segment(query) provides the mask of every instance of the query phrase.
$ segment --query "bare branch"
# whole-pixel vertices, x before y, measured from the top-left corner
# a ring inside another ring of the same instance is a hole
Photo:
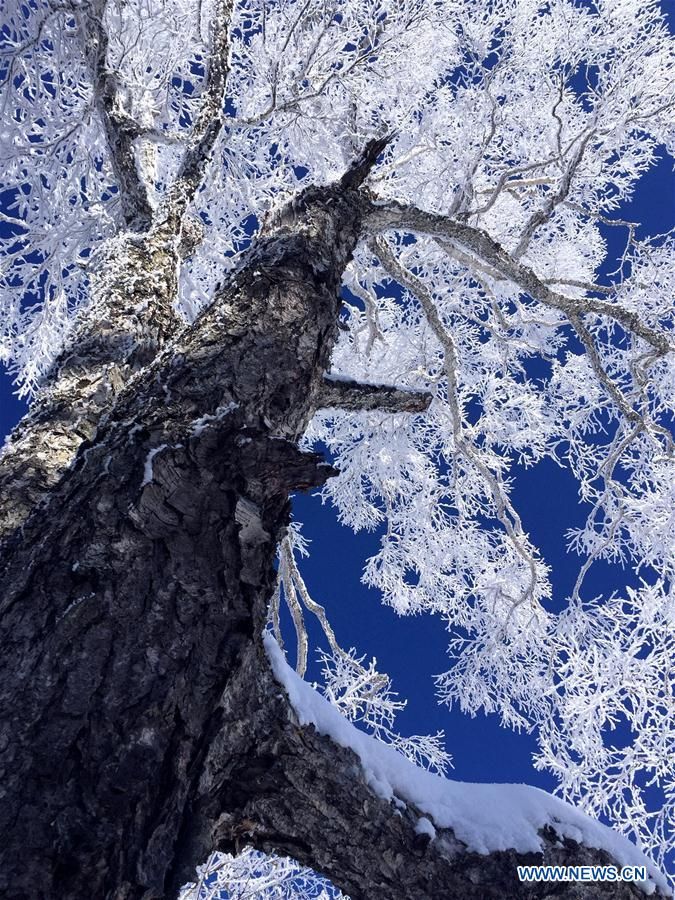
[[[326,376],[317,399],[318,408],[332,407],[348,410],[375,410],[394,413],[401,412],[418,413],[427,410],[433,396],[427,392],[399,389],[392,386],[360,383],[354,380],[335,380]]]
[[[341,647],[329,622],[324,607],[312,599],[300,572],[293,554],[293,544],[288,536],[281,542],[279,553],[284,568],[283,575],[284,592],[288,583],[290,590],[298,594],[306,609],[317,618],[326,637],[332,651],[343,659],[351,666],[365,672],[355,659]],[[282,582],[281,576],[277,584]]]
[[[393,135],[390,134],[383,137],[369,141],[365,147],[362,153],[343,176],[340,181],[341,186],[346,189],[354,189],[361,186],[369,174],[375,164],[378,157],[384,150],[392,139]]]

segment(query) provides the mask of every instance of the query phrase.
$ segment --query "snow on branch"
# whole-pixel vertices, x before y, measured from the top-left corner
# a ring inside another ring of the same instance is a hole
[[[275,592],[271,600],[268,617],[272,627],[276,644],[283,654],[284,646],[280,625],[279,609],[282,595],[291,615],[295,632],[297,653],[296,671],[301,678],[307,670],[308,636],[303,609],[313,615],[319,623],[329,646],[329,652],[319,651],[319,658],[322,664],[323,683],[320,688],[330,703],[350,721],[362,723],[375,738],[394,747],[408,759],[425,768],[443,774],[451,764],[451,757],[444,748],[444,734],[401,736],[394,726],[396,716],[406,705],[406,701],[398,699],[392,688],[390,677],[378,671],[375,658],[364,666],[364,656],[358,657],[354,649],[344,650],[337,639],[324,607],[312,598],[295,559],[296,549],[303,556],[307,555],[306,544],[298,523],[293,522],[279,549],[279,572]]]
[[[434,830],[450,829],[470,850],[484,854],[512,848],[519,852],[539,852],[542,848],[540,832],[548,826],[558,834],[588,846],[603,849],[622,865],[647,866],[649,881],[640,885],[650,895],[658,887],[667,892],[667,882],[657,868],[629,841],[562,801],[536,788],[514,784],[474,784],[450,781],[420,769],[397,752],[358,730],[287,665],[282,652],[271,634],[265,634],[264,642],[275,676],[285,689],[300,725],[311,726],[337,743],[354,751],[360,760],[365,780],[375,794],[387,801],[409,803],[433,824]]]
[[[272,855],[267,855],[246,846],[238,855],[215,853],[197,871],[197,882],[184,885],[177,900],[259,900],[349,900],[339,891],[310,869],[299,865],[293,859]]]

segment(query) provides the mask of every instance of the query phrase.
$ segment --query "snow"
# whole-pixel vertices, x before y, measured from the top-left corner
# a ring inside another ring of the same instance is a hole
[[[421,816],[415,826],[415,832],[420,835],[424,834],[429,836],[433,840],[436,836],[436,830],[430,820],[427,817]]]
[[[144,465],[144,476],[140,486],[143,487],[151,482],[153,477],[153,460],[156,455],[167,447],[167,444],[162,444],[149,451],[146,457]]]
[[[231,401],[227,405],[218,407],[214,414],[206,414],[196,419],[191,423],[192,427],[191,432],[194,436],[198,437],[209,427],[211,423],[218,421],[234,410],[238,408],[239,404]]]
[[[360,758],[366,781],[375,793],[386,801],[403,800],[413,804],[424,815],[418,821],[416,831],[435,837],[435,828],[449,828],[472,851],[485,854],[501,850],[513,849],[521,853],[542,851],[539,831],[549,824],[559,834],[590,847],[606,850],[621,866],[645,866],[650,880],[638,883],[646,894],[652,894],[657,886],[670,897],[667,880],[641,851],[626,838],[559,799],[537,788],[522,784],[476,784],[447,780],[415,766],[392,748],[355,728],[327,701],[289,667],[279,646],[271,634],[265,633],[264,642],[275,676],[284,687],[300,724],[311,725],[343,747],[350,747]]]

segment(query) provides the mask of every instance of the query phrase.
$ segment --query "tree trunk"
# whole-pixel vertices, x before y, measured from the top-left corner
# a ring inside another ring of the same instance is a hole
[[[3,449],[0,459],[0,540],[4,539],[23,524],[28,515],[46,496],[72,462],[83,441],[92,440],[102,415],[110,410],[124,385],[151,361],[178,329],[178,320],[172,308],[177,286],[177,248],[165,230],[158,229],[143,235],[130,233],[114,241],[94,278],[92,307],[74,330],[74,336],[55,361],[41,388],[40,394]]]
[[[277,222],[195,326],[183,330],[121,389],[111,410],[79,452],[74,464],[5,542],[1,574],[0,771],[0,894],[10,900],[45,898],[171,898],[213,849],[235,849],[245,842],[289,854],[323,872],[355,899],[551,897],[551,885],[518,885],[515,863],[535,861],[510,852],[483,857],[468,853],[449,831],[430,843],[414,831],[414,810],[399,813],[369,790],[354,754],[296,723],[287,698],[274,679],[260,639],[275,579],[274,552],[288,522],[289,493],[321,484],[333,471],[314,455],[299,452],[297,443],[319,398],[336,332],[340,281],[360,232],[359,170],[355,169],[337,185],[309,190]],[[547,835],[546,862],[599,862],[606,855]],[[632,886],[556,886],[555,897],[639,897]],[[22,452],[30,458],[32,434],[27,429]]]

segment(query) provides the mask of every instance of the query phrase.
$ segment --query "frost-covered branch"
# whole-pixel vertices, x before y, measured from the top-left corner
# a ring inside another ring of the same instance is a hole
[[[512,254],[515,260],[519,260],[525,252],[533,236],[538,228],[549,220],[558,206],[568,197],[573,177],[583,159],[584,153],[589,142],[594,137],[594,130],[589,130],[579,142],[564,170],[563,176],[556,191],[551,193],[542,208],[538,210],[530,217],[523,230],[518,243]]]
[[[218,0],[214,6],[213,20],[209,24],[211,35],[207,66],[206,84],[201,97],[195,123],[177,174],[168,194],[166,216],[176,226],[182,219],[188,206],[192,201],[204,177],[218,138],[222,131],[225,114],[225,95],[229,70],[230,32],[232,9],[232,0]]]
[[[143,129],[124,101],[129,99],[120,76],[108,58],[109,38],[104,18],[108,0],[97,0],[92,5],[80,12],[86,50],[92,78],[93,102],[103,126],[114,176],[119,188],[122,213],[126,225],[134,230],[145,230],[152,220],[152,209],[149,198],[148,187],[136,162],[135,142]]]
[[[511,503],[498,475],[490,469],[468,437],[464,418],[460,406],[457,381],[459,364],[455,342],[437,312],[432,296],[421,280],[404,268],[396,258],[392,250],[382,237],[372,242],[373,249],[391,276],[410,291],[420,303],[431,326],[445,353],[444,368],[449,390],[448,403],[451,410],[454,437],[457,453],[465,455],[481,474],[488,486],[495,506],[497,517],[507,533],[516,553],[523,559],[529,571],[529,582],[521,597],[506,597],[515,607],[525,602],[536,609],[535,593],[537,586],[537,561],[528,542],[518,514]]]
[[[402,205],[393,201],[371,202],[369,216],[371,227],[381,231],[393,228],[404,229],[456,242],[475,254],[509,281],[517,285],[541,304],[573,316],[592,314],[607,316],[645,340],[661,355],[671,351],[671,344],[665,335],[645,323],[637,314],[618,305],[590,298],[580,299],[572,298],[554,291],[539,279],[532,270],[518,262],[486,232],[436,214],[426,212],[411,205]]]
[[[307,555],[306,544],[296,523],[292,523],[289,533],[282,541],[279,548],[279,572],[276,590],[270,605],[269,618],[276,632],[281,633],[278,625],[280,597],[284,597],[292,617],[297,639],[297,660],[295,670],[301,678],[306,672],[308,639],[302,611],[302,607],[316,618],[328,643],[329,652],[320,652],[323,681],[321,689],[326,698],[350,721],[362,723],[378,740],[391,745],[416,765],[444,774],[452,761],[444,746],[444,734],[401,736],[394,727],[395,716],[406,706],[406,701],[399,700],[393,692],[390,677],[377,671],[377,663],[374,659],[366,666],[363,657],[358,658],[353,648],[347,651],[339,644],[324,607],[312,598],[293,554],[296,549],[303,555]]]

